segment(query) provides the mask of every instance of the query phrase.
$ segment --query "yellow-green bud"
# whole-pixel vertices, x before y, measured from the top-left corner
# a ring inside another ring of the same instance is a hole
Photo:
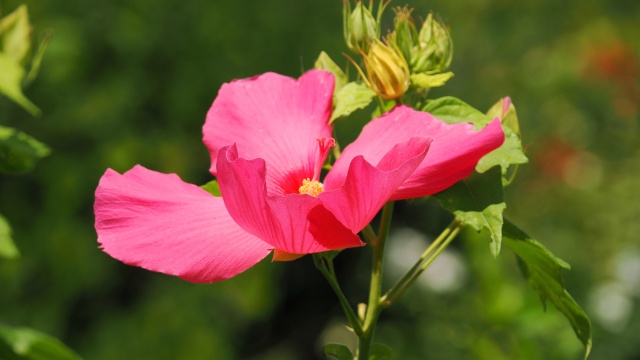
[[[451,63],[453,52],[453,43],[449,32],[443,23],[435,19],[430,12],[418,35],[418,41],[416,46],[414,46],[411,58],[411,68],[414,73],[438,73],[446,71]]]
[[[343,31],[346,44],[349,49],[355,53],[362,51],[368,51],[369,43],[378,37],[378,25],[376,20],[369,9],[363,5],[362,1],[357,1],[353,10],[351,8],[350,0],[343,1]]]
[[[409,67],[397,46],[392,42],[385,44],[376,38],[370,45],[368,54],[362,53],[363,59],[366,69],[367,75],[365,76],[361,69],[357,67],[365,82],[377,95],[384,99],[396,99],[401,97],[408,89],[410,84],[410,78]]]

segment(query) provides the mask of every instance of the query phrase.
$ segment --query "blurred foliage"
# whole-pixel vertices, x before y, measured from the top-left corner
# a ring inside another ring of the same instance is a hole
[[[13,238],[23,257],[0,262],[0,318],[10,325],[27,326],[57,337],[88,359],[298,359],[321,358],[320,343],[352,341],[339,324],[343,321],[337,301],[308,257],[289,263],[264,263],[234,279],[212,285],[198,285],[120,264],[97,249],[92,213],[93,193],[101,175],[108,166],[121,173],[138,163],[157,171],[178,173],[185,181],[204,184],[211,180],[208,155],[200,140],[204,116],[222,82],[270,71],[296,76],[312,67],[322,49],[343,65],[341,2],[276,0],[226,2],[26,0],[36,36],[51,27],[55,32],[37,79],[25,93],[45,114],[36,121],[7,99],[0,99],[0,124],[19,128],[50,146],[54,152],[27,175],[0,177],[0,212],[13,227]],[[634,0],[606,0],[516,2],[509,0],[477,0],[464,3],[435,0],[430,2],[408,1],[425,18],[431,9],[449,24],[455,52],[450,69],[457,74],[443,87],[430,90],[433,98],[451,94],[479,109],[488,109],[503,96],[510,95],[517,108],[526,153],[532,164],[520,166],[518,177],[506,192],[506,215],[573,268],[564,272],[565,286],[590,315],[595,325],[591,359],[624,360],[640,357],[640,221],[640,123],[638,114],[640,105],[640,3]],[[423,286],[416,286],[382,316],[377,340],[392,347],[399,359],[580,359],[582,348],[564,317],[551,306],[546,312],[507,251],[494,260],[488,250],[488,239],[469,231],[442,257],[426,272]],[[443,229],[450,220],[433,199],[396,205],[395,228],[410,227],[426,240]],[[368,249],[346,250],[335,259],[338,275],[348,296],[357,301],[365,301],[370,259]],[[369,113],[365,109],[335,123],[344,142],[353,138]],[[23,2],[0,0],[1,15],[8,14]],[[390,242],[405,252],[412,248],[399,234]],[[460,274],[447,289],[435,286],[454,273]],[[391,11],[382,21],[392,22]]]

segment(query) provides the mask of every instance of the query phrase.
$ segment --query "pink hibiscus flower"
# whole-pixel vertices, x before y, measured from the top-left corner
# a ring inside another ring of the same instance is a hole
[[[274,260],[286,260],[312,253],[363,246],[357,234],[368,224],[387,201],[424,196],[443,190],[471,173],[479,159],[502,144],[504,137],[499,120],[495,120],[479,132],[469,124],[448,125],[427,113],[401,106],[371,121],[353,143],[346,148],[321,183],[321,170],[333,143],[332,126],[327,123],[331,115],[334,78],[330,73],[314,69],[297,80],[272,73],[224,84],[207,115],[203,130],[205,143],[211,154],[211,173],[217,177],[222,196],[214,197],[199,187],[183,182],[176,174],[162,174],[137,166],[122,175],[108,168],[96,190],[95,211],[98,240],[103,250],[113,257],[125,263],[203,283],[223,280],[241,273],[274,251]]]

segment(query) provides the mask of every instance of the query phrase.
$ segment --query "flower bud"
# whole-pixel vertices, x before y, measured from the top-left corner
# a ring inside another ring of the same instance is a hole
[[[395,43],[407,62],[411,62],[412,51],[417,42],[418,34],[415,24],[411,16],[413,9],[406,6],[402,8],[398,7],[394,9],[396,15],[394,19],[394,31],[389,37]]]
[[[397,46],[392,42],[385,44],[376,39],[371,44],[368,54],[362,53],[364,63],[366,68],[367,76],[364,75],[361,69],[357,67],[365,82],[377,95],[384,99],[396,99],[402,96],[408,90],[410,83],[410,78],[409,67]]]
[[[343,30],[345,41],[349,50],[357,53],[360,51],[367,51],[369,43],[378,37],[378,26],[376,20],[369,9],[362,4],[362,1],[357,0],[353,12],[351,8],[350,0],[343,1]]]
[[[434,19],[433,15],[429,14],[418,35],[417,45],[413,49],[411,60],[411,68],[414,73],[421,73],[425,72],[430,74],[443,72],[447,70],[451,62],[453,53],[453,44],[449,32],[443,23]]]

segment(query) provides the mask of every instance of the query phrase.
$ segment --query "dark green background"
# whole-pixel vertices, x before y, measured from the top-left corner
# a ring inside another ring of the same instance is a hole
[[[6,99],[0,99],[0,124],[17,127],[51,146],[53,153],[26,176],[0,176],[0,212],[11,222],[21,259],[0,261],[0,320],[5,323],[32,327],[58,337],[87,359],[304,359],[319,357],[321,333],[340,332],[341,313],[336,300],[308,256],[291,263],[263,263],[234,279],[214,285],[195,285],[175,278],[123,265],[98,250],[93,224],[93,191],[108,166],[122,173],[138,163],[157,171],[178,173],[185,181],[202,184],[210,180],[208,154],[201,141],[201,125],[221,83],[270,71],[295,76],[310,68],[321,49],[343,63],[341,1],[311,0],[212,1],[98,0],[26,0],[37,36],[50,27],[55,32],[38,78],[25,93],[45,114],[37,120]],[[640,357],[640,243],[640,153],[639,108],[640,4],[636,0],[596,1],[434,0],[409,2],[423,19],[431,8],[450,24],[455,50],[452,70],[457,76],[432,96],[453,95],[484,111],[503,96],[510,95],[516,105],[531,164],[521,167],[517,180],[507,191],[509,218],[574,267],[565,274],[565,286],[590,315],[595,326],[592,359],[635,359]],[[399,359],[580,359],[581,346],[564,318],[552,307],[545,314],[536,296],[519,274],[508,248],[494,261],[486,240],[469,234],[455,242],[451,252],[462,260],[465,275],[454,290],[442,293],[418,286],[382,316],[377,340],[393,347]],[[450,218],[431,199],[396,206],[396,230],[407,225],[430,237],[440,232]],[[353,302],[366,300],[369,249],[347,250],[337,259],[338,274]],[[368,113],[338,122],[338,131],[347,138],[355,136],[357,125]],[[0,1],[3,15],[13,10],[20,1]],[[384,21],[391,24],[391,10]]]

